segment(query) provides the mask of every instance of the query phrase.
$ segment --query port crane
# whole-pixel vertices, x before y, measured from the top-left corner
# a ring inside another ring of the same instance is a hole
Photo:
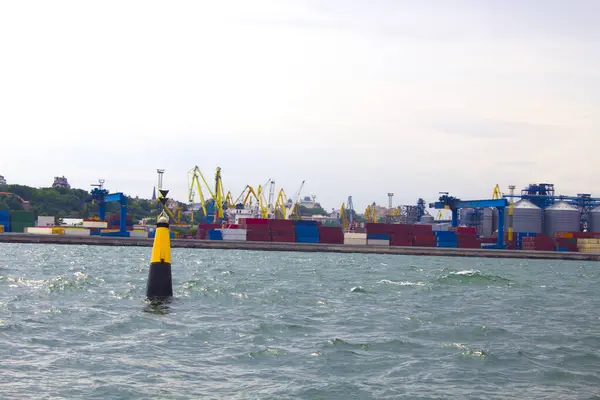
[[[440,196],[437,202],[428,204],[430,208],[440,209],[446,209],[452,211],[452,227],[458,227],[458,213],[461,208],[481,208],[492,207],[498,209],[498,224],[497,243],[495,247],[501,249],[505,248],[504,241],[504,217],[505,209],[508,205],[508,202],[506,198],[477,200],[462,200],[456,197],[450,196],[448,192],[440,192]]]
[[[95,188],[90,191],[90,196],[86,201],[94,204],[98,203],[98,216],[99,220],[105,221],[106,215],[106,204],[112,202],[117,202],[120,206],[119,232],[112,232],[107,235],[114,236],[121,236],[125,237],[130,235],[129,234],[126,229],[127,207],[127,197],[121,192],[111,194],[104,187],[105,179],[99,179],[97,184],[91,184],[91,186]]]
[[[303,180],[300,186],[293,199],[292,204],[288,203],[290,208],[289,213],[289,218],[287,219],[300,219],[301,215],[300,214],[299,202],[300,202],[301,193],[305,184],[305,180]],[[313,201],[314,203],[314,198]]]
[[[214,189],[211,188],[198,166],[196,166],[188,172],[188,201],[193,208],[195,192],[196,191],[200,199],[200,206],[204,216],[208,220],[213,220],[213,222],[218,222],[224,218],[224,209],[223,209],[226,197],[224,193],[221,174],[221,167],[216,167]],[[206,189],[210,195],[210,198],[206,201],[202,187],[203,182]],[[192,222],[193,220],[193,212],[192,214]]]

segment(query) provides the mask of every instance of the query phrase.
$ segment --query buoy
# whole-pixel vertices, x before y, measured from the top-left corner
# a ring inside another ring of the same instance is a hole
[[[163,209],[157,220],[157,226],[151,255],[150,266],[147,284],[146,297],[152,300],[161,300],[169,298],[173,296],[171,268],[171,252],[170,241],[169,220]]]

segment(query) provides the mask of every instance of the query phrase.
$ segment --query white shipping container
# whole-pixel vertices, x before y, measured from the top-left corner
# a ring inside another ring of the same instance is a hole
[[[55,217],[53,216],[38,216],[37,221],[37,226],[40,227],[54,226],[55,222]]]
[[[367,233],[351,233],[349,232],[344,234],[344,238],[353,239],[362,239],[366,240],[367,238]]]
[[[361,239],[345,238],[344,241],[344,245],[367,245],[367,239]]]
[[[65,228],[64,231],[64,235],[67,236],[89,236],[90,234],[90,230],[88,229],[81,229]]]
[[[149,233],[146,231],[131,231],[130,233],[130,237],[133,238],[147,238],[149,237]]]
[[[83,222],[82,226],[85,228],[106,228],[108,227],[108,223],[104,221],[83,221]]]
[[[40,234],[51,235],[52,233],[52,228],[40,227],[26,227],[25,229],[25,233],[34,234]]]
[[[389,240],[371,239],[370,238],[367,242],[367,245],[374,246],[389,246],[390,244]]]
[[[226,241],[246,241],[247,239],[247,230],[245,229],[221,229],[222,233],[223,240]]]
[[[447,223],[442,223],[440,224],[433,224],[432,226],[432,230],[435,231],[448,231],[451,226],[451,224]]]

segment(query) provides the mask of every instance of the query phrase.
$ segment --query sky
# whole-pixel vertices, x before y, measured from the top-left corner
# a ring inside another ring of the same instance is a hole
[[[600,2],[593,0],[488,1],[482,0],[256,1],[116,1],[91,2],[59,1],[0,1],[0,172],[9,182],[47,188],[56,176],[66,176],[73,187],[87,189],[101,177],[109,190],[149,198],[157,181],[156,168],[165,169],[164,185],[180,202],[188,200],[188,171],[197,165],[208,178],[220,166],[224,185],[236,197],[247,184],[258,186],[271,178],[292,197],[305,180],[303,195],[314,194],[326,209],[338,208],[351,195],[358,212],[371,203],[387,204],[387,192],[394,192],[394,204],[415,204],[419,196],[432,203],[442,190],[462,199],[489,198],[496,183],[505,193],[513,183],[519,190],[529,183],[550,182],[562,194],[591,193],[599,197],[600,99]]]

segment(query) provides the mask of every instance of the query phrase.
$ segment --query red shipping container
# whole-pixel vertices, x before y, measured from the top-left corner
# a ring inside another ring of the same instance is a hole
[[[246,226],[247,231],[250,232],[263,232],[270,233],[271,231],[269,226],[264,224],[259,224],[253,225],[255,224],[250,224]]]
[[[396,233],[391,235],[390,240],[390,245],[393,246],[400,246],[402,247],[413,246],[413,239],[412,235],[404,233],[400,234]]]
[[[240,219],[240,224],[251,225],[268,225],[270,220],[269,219],[255,218],[242,218],[244,219]]]
[[[389,233],[394,234],[412,234],[413,232],[413,225],[407,224],[390,224],[389,227]]]
[[[248,231],[247,234],[247,241],[260,241],[269,242],[271,241],[271,237],[270,233],[261,233]]]
[[[295,237],[293,236],[273,236],[271,239],[272,242],[278,242],[282,243],[283,242],[287,242],[291,243],[295,242]]]
[[[434,235],[428,234],[430,235],[415,235],[413,238],[413,246],[418,247],[435,247],[436,245],[436,238]]]
[[[415,235],[427,235],[432,234],[432,225],[426,224],[413,224],[411,227],[411,232]]]
[[[377,223],[366,223],[366,231],[367,233],[380,234],[385,234],[390,233],[390,229],[389,224]]]
[[[477,235],[477,229],[474,227],[457,227],[456,229],[457,235],[462,235],[460,234],[469,235]]]
[[[294,224],[293,220],[288,220],[270,219],[268,223],[272,230],[274,228],[281,229],[285,229],[287,228],[294,229]]]

